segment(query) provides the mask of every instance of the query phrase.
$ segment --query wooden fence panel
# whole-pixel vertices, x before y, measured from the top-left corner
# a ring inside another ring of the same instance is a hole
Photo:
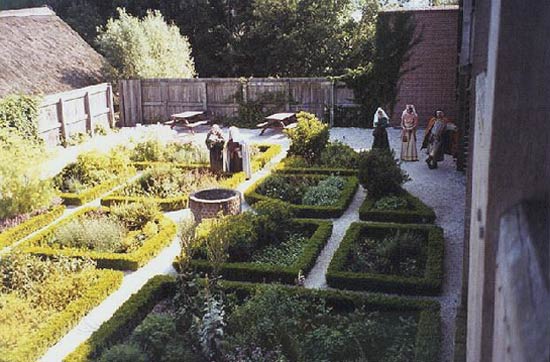
[[[38,123],[39,135],[45,140],[46,144],[52,146],[60,144],[65,140],[78,133],[87,133],[92,134],[96,125],[110,126],[114,117],[114,113],[112,105],[112,96],[110,84],[104,83],[97,85],[55,94],[45,96],[39,108]]]
[[[229,79],[206,79],[207,109],[211,115],[221,117],[230,117],[236,114],[238,110],[238,104],[237,97],[244,94],[241,80],[236,78],[231,78]]]

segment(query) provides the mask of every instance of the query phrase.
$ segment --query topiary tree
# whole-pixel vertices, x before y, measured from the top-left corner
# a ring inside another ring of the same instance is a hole
[[[401,185],[410,179],[406,172],[400,168],[393,151],[389,152],[386,150],[374,149],[367,152],[361,152],[359,159],[359,183],[368,190],[369,197],[378,198],[394,193],[401,193]]]
[[[167,24],[159,11],[148,11],[146,16],[141,20],[126,13],[125,9],[117,8],[119,19],[109,19],[105,27],[98,29],[99,33],[96,39],[97,46],[112,66],[107,71],[113,79],[143,78],[192,78],[195,74],[194,60],[191,56],[191,48],[187,38],[180,34],[178,27]]]
[[[304,112],[297,113],[297,126],[294,128],[285,130],[286,133],[291,140],[291,144],[288,153],[290,156],[294,155],[303,157],[310,164],[314,163],[320,156],[327,145],[329,137],[329,129],[327,125],[318,120],[316,116],[310,113]]]

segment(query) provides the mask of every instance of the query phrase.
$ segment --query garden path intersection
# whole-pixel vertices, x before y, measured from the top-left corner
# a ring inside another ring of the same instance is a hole
[[[419,198],[437,213],[436,224],[444,229],[445,243],[445,268],[442,292],[439,297],[421,297],[437,300],[441,303],[442,337],[441,361],[452,361],[453,345],[457,305],[460,298],[462,267],[465,179],[464,175],[456,171],[451,159],[446,159],[437,170],[428,170],[424,162],[405,163],[401,166],[413,179],[404,185],[405,189]],[[121,287],[95,308],[41,358],[41,361],[60,361],[82,343],[126,301],[132,294],[136,292],[153,276],[161,274],[175,274],[172,264],[174,258],[180,253],[179,241],[176,237],[167,247],[140,269],[125,274]],[[333,231],[331,237],[319,256],[315,265],[306,278],[305,288],[327,288],[326,279],[327,268],[345,233],[351,223],[359,220],[359,208],[366,196],[364,189],[360,187],[356,193],[350,205],[342,216],[333,220]],[[275,143],[283,145],[283,151],[273,159],[261,170],[253,174],[251,179],[244,182],[236,188],[243,193],[253,183],[269,174],[271,168],[284,158],[289,144],[287,138],[277,131],[268,131],[265,135],[260,137],[257,130],[242,129],[241,134],[251,143]],[[177,134],[170,133],[168,127],[156,125],[137,129],[135,135],[129,130],[122,131],[120,135],[110,137],[108,144],[95,141],[103,149],[127,142],[131,138],[141,138],[144,130],[163,132],[183,141],[194,141],[203,145],[206,137],[206,128],[201,128],[193,135],[182,132]],[[331,140],[342,141],[357,150],[369,148],[372,143],[372,131],[358,128],[333,128],[331,132]],[[389,129],[388,133],[391,146],[398,152],[400,143],[400,130]],[[164,214],[177,223],[190,215],[190,211],[187,209]],[[74,160],[65,160],[60,156],[49,163],[58,170]],[[80,208],[68,208],[62,218],[75,212]],[[81,207],[100,205],[98,199]],[[243,201],[243,210],[249,206]]]

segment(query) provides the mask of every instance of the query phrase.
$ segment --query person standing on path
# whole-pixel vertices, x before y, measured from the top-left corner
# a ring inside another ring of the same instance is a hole
[[[222,155],[225,143],[225,139],[222,132],[220,128],[216,123],[211,128],[207,134],[206,141],[206,145],[209,150],[210,158],[210,167],[213,172],[219,173],[223,171],[223,155]]]
[[[383,109],[379,107],[374,114],[373,125],[375,127],[373,133],[373,143],[371,148],[385,149],[389,151],[390,149],[387,132],[386,129],[389,125],[389,118]]]
[[[437,162],[444,160],[444,153],[448,153],[453,154],[453,151],[456,150],[456,137],[457,139],[456,125],[444,116],[444,112],[438,109],[429,121],[425,133],[424,139],[421,148],[427,148],[428,157],[425,161],[430,169],[434,169],[438,167]]]
[[[401,118],[402,136],[401,153],[401,157],[400,157],[402,161],[418,161],[418,156],[416,146],[416,129],[418,125],[418,116],[415,109],[414,105],[409,104],[403,112]]]

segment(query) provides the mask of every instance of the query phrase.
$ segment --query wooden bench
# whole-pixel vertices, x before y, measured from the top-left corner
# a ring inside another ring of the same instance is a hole
[[[262,135],[269,128],[274,128],[287,129],[296,127],[297,123],[296,122],[296,113],[277,113],[269,116],[265,118],[265,122],[260,123],[255,126],[262,129],[259,135]]]
[[[165,123],[170,125],[172,129],[176,126],[180,125],[187,129],[194,135],[194,128],[199,126],[208,124],[208,120],[205,119],[205,111],[187,111],[185,112],[179,113],[171,115],[170,119],[171,120]]]

